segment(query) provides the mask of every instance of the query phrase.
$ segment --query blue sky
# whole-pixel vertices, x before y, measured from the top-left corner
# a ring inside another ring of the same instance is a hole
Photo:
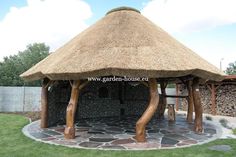
[[[212,0],[130,0],[73,0],[0,0],[0,42],[5,44],[0,44],[0,61],[5,56],[9,56],[25,49],[25,45],[35,42],[44,42],[50,46],[52,51],[58,48],[73,37],[94,23],[105,15],[107,11],[113,8],[121,6],[130,6],[140,10],[142,14],[156,24],[161,27],[185,45],[219,68],[221,60],[224,70],[229,62],[236,61],[236,12],[234,7],[236,4],[235,0],[220,0],[216,1]]]
[[[92,10],[94,13],[93,17],[91,17],[88,21],[89,25],[93,23],[100,18],[103,17],[106,12],[112,8],[114,8],[118,6],[132,6],[132,7],[140,9],[143,8],[144,4],[148,2],[150,0],[110,0],[112,1],[104,0],[86,0],[86,2],[90,4],[92,6]],[[9,13],[10,7],[14,6],[17,7],[22,7],[26,5],[27,5],[27,0],[0,0],[0,21],[5,16],[8,11]]]
[[[111,10],[113,8],[120,6],[131,6],[140,10],[140,8],[141,10],[144,6],[146,2],[147,4],[148,0],[110,0],[112,1],[104,0],[86,0],[92,7],[92,12],[94,13],[92,17],[88,20],[88,23],[91,24],[93,23],[104,16],[105,15],[107,11]]]

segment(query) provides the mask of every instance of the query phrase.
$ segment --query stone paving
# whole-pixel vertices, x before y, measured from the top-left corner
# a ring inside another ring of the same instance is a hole
[[[208,149],[213,150],[220,151],[227,152],[233,149],[232,148],[232,147],[228,145],[213,145],[215,146],[208,147]]]
[[[71,147],[86,148],[124,150],[137,150],[154,149],[173,148],[191,146],[191,145],[200,144],[213,140],[217,138],[219,133],[214,125],[204,123],[204,132],[200,134],[196,134],[196,133],[192,131],[194,126],[193,123],[190,124],[186,122],[185,117],[178,115],[176,122],[169,122],[166,120],[159,121],[155,119],[152,119],[147,126],[146,129],[147,142],[143,143],[137,143],[134,138],[135,132],[135,124],[139,117],[128,117],[121,119],[116,117],[95,119],[84,119],[79,121],[76,125],[76,138],[71,140],[65,140],[63,134],[65,125],[58,125],[58,126],[45,129],[41,129],[39,126],[40,121],[33,122],[26,126],[23,130],[24,134],[36,140],[48,143],[62,145]]]

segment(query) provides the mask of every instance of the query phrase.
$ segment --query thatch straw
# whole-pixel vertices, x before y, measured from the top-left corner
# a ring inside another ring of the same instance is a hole
[[[84,78],[92,76],[106,76],[114,75],[119,76],[142,77],[164,78],[167,77],[179,77],[188,75],[192,75],[200,77],[204,79],[217,80],[222,80],[222,73],[215,67],[173,38],[167,33],[136,11],[129,8],[119,9],[121,8],[110,11],[106,16],[84,31],[49,56],[21,75],[26,80],[33,80],[40,79],[47,77],[53,80],[71,80]]]

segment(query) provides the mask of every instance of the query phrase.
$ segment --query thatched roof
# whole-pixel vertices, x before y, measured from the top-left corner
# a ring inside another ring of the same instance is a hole
[[[111,10],[107,15],[90,27],[75,37],[70,41],[20,76],[26,80],[35,80],[47,77],[52,80],[72,80],[90,77],[93,76],[120,76],[141,77],[160,78],[179,77],[189,75],[197,76],[204,79],[217,80],[222,79],[222,73],[217,68],[183,45],[172,37],[166,32],[154,24],[134,9],[125,7]]]

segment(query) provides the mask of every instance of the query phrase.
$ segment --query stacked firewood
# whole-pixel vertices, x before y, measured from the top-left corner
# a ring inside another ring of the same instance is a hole
[[[206,113],[211,113],[211,97],[210,92],[207,88],[206,86],[200,86],[201,101],[203,109],[203,112]],[[182,108],[182,110],[187,111],[188,107],[188,104],[187,99],[181,99],[181,105],[180,105]],[[180,88],[180,94],[183,95],[188,95],[188,93],[186,88],[183,84]]]
[[[211,113],[211,108],[212,104],[211,99],[211,93],[209,89],[205,86],[200,86],[201,101],[203,109],[203,112],[206,113]]]
[[[179,99],[180,103],[179,109],[184,110],[182,111],[187,111],[187,106],[188,108],[187,104],[188,105],[187,99]],[[187,89],[185,85],[180,85],[179,88],[180,91],[179,92],[180,95],[188,95]]]
[[[216,110],[218,115],[233,116],[235,117],[236,115],[236,85],[228,84],[230,85],[222,85],[217,89],[216,94]],[[204,114],[205,113],[212,113],[211,91],[206,87],[208,86],[200,86],[201,100]],[[182,99],[181,102],[182,110],[187,111],[187,103],[186,99]],[[180,91],[181,93],[179,94],[186,94],[187,91],[185,87],[183,86],[182,86]]]
[[[229,116],[236,116],[236,85],[223,85],[217,90],[216,94],[217,93],[216,101],[217,103],[217,114],[219,114]]]

